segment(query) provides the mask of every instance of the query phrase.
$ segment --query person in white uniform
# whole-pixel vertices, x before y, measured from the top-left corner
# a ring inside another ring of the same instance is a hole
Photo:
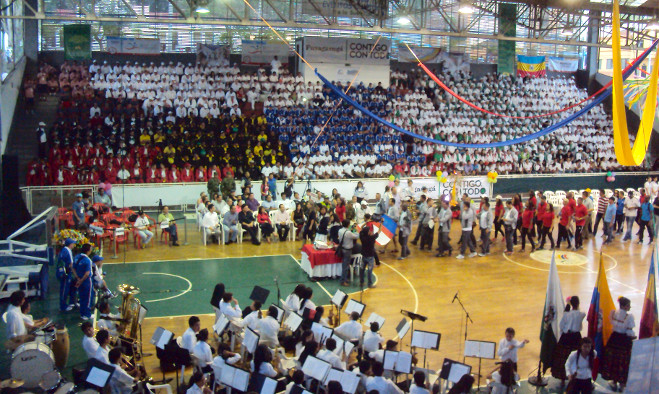
[[[362,334],[362,327],[358,320],[359,320],[359,314],[353,311],[350,316],[350,320],[341,324],[335,329],[335,333],[342,338],[346,340],[352,341],[359,340]]]
[[[25,301],[25,293],[19,290],[13,292],[9,297],[10,304],[7,309],[6,314],[6,320],[7,338],[20,343],[27,341],[27,329],[24,322],[21,307]]]
[[[277,318],[279,312],[275,306],[270,306],[268,310],[268,315],[264,318],[260,320],[258,330],[260,335],[260,339],[259,343],[267,345],[268,347],[273,348],[279,345],[278,336],[280,324]]]
[[[99,346],[99,345],[94,336],[94,328],[91,322],[86,321],[81,324],[81,329],[84,335],[82,341],[82,346],[88,358],[93,358]]]
[[[114,366],[115,369],[110,378],[109,384],[112,394],[129,394],[134,392],[134,387],[140,377],[140,374],[138,370],[133,371],[134,376],[124,370],[119,363],[121,359],[122,353],[121,347],[117,347],[109,351],[108,357],[110,365]]]
[[[192,352],[195,345],[196,345],[197,341],[196,335],[201,330],[200,319],[196,316],[191,316],[188,321],[189,327],[184,333],[181,338],[180,347]]]
[[[194,346],[191,353],[195,356],[197,360],[197,364],[203,373],[208,373],[212,371],[211,365],[213,362],[212,351],[210,346],[207,342],[208,340],[209,334],[207,329],[203,329],[198,332],[196,336],[197,342]]]

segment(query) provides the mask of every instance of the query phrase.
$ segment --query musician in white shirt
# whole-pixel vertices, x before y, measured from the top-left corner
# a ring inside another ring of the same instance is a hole
[[[113,336],[117,336],[117,325],[115,322],[121,317],[118,315],[114,315],[110,313],[110,307],[107,302],[103,302],[98,306],[99,313],[99,317],[96,324],[98,329],[106,329]]]
[[[208,339],[208,329],[203,329],[198,332],[196,336],[197,342],[193,348],[191,353],[197,358],[197,365],[201,368],[202,372],[207,373],[212,371],[210,364],[212,364],[213,360],[211,348],[207,343]]]
[[[297,312],[300,308],[300,302],[302,294],[306,286],[302,284],[298,284],[293,291],[287,298],[285,302],[286,307],[291,311]]]
[[[370,392],[374,390],[381,394],[401,394],[404,392],[394,384],[391,380],[383,377],[384,369],[382,363],[378,362],[374,362],[372,365],[372,371],[374,376],[367,379],[366,387],[366,391]]]
[[[374,352],[378,350],[385,341],[383,337],[378,333],[380,327],[377,322],[372,322],[370,325],[370,330],[364,333],[363,346],[363,351],[369,353]]]
[[[499,344],[499,348],[497,353],[500,358],[502,362],[509,361],[513,362],[513,367],[516,373],[517,369],[517,363],[518,359],[517,350],[525,346],[525,344],[529,343],[529,339],[525,339],[521,342],[514,339],[515,331],[512,327],[508,327],[505,332],[505,338],[501,339]]]
[[[102,329],[97,332],[96,336],[96,340],[99,345],[93,357],[99,361],[109,365],[110,364],[108,356],[109,354],[109,345],[110,341],[109,332],[106,330]]]
[[[147,244],[151,241],[153,237],[153,233],[147,229],[150,225],[149,219],[148,219],[143,211],[139,211],[138,217],[135,221],[134,226],[137,230],[138,234],[142,241],[142,248],[145,248]]]
[[[572,385],[572,392],[579,393],[593,393],[592,382],[592,367],[594,359],[597,354],[593,349],[593,340],[587,337],[582,339],[578,350],[573,351],[569,356],[565,364],[565,369]]]
[[[362,328],[359,322],[359,313],[353,311],[350,316],[350,320],[341,324],[335,329],[335,333],[344,339],[350,341],[359,340],[362,334]]]
[[[237,300],[233,297],[233,293],[227,292],[222,296],[222,300],[219,305],[221,313],[222,313],[229,319],[238,319],[242,317],[242,311]]]
[[[423,371],[416,371],[413,376],[414,384],[411,385],[409,392],[409,394],[429,394],[429,390],[427,389],[425,384],[426,376]]]
[[[260,320],[259,324],[260,344],[265,344],[270,347],[275,347],[279,345],[278,336],[280,325],[279,321],[277,320],[279,311],[275,306],[270,306],[268,310],[268,316]]]
[[[23,319],[23,315],[21,311],[21,307],[25,301],[25,293],[19,290],[13,292],[10,296],[10,304],[7,309],[6,313],[7,337],[10,339],[20,340],[20,338],[27,335],[27,330]]]
[[[88,358],[93,358],[95,355],[99,345],[94,336],[94,329],[92,323],[88,321],[84,321],[81,325],[81,329],[84,335],[82,341],[82,347],[86,354]]]
[[[237,363],[241,358],[240,354],[235,353],[230,351],[230,348],[228,344],[221,342],[218,344],[217,353],[218,355],[213,359],[212,366],[215,368],[220,368],[226,364],[233,365]]]
[[[320,350],[317,354],[316,357],[329,363],[330,363],[333,368],[344,370],[345,368],[345,364],[338,355],[337,356],[334,352],[336,349],[337,344],[335,338],[330,338],[325,341],[325,349]]]
[[[189,383],[189,387],[186,392],[186,394],[211,394],[211,389],[207,387],[207,383],[205,374],[199,372],[195,372],[190,379]]]
[[[108,364],[113,365],[115,369],[109,381],[109,385],[113,394],[129,394],[134,392],[133,388],[140,376],[139,370],[134,370],[134,376],[125,371],[119,364],[122,354],[121,347],[117,347],[109,351],[108,360],[109,360]]]
[[[192,352],[197,342],[196,334],[201,330],[200,319],[196,316],[191,316],[188,321],[189,327],[184,333],[181,338],[181,342],[180,347]]]
[[[32,331],[41,327],[45,325],[49,322],[48,318],[39,319],[35,321],[30,313],[31,305],[29,301],[26,299],[20,307],[23,318],[24,325],[27,331]]]

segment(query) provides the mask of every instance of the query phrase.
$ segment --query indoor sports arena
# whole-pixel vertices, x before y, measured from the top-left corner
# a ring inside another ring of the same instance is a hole
[[[656,393],[659,386],[659,318],[656,291],[659,219],[659,144],[654,136],[659,92],[659,3],[645,0],[391,0],[96,0],[92,2],[13,0],[0,5],[0,125],[1,133],[0,284],[0,393],[207,394],[240,392],[257,394]]]

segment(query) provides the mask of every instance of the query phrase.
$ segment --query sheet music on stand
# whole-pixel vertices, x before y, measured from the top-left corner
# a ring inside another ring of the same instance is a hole
[[[413,330],[412,337],[411,346],[425,349],[434,350],[438,350],[440,341],[441,334],[426,331],[418,330]]]
[[[372,312],[364,324],[366,327],[370,327],[371,323],[375,322],[379,324],[378,325],[379,329],[381,329],[385,322],[385,318],[379,315],[374,312]]]
[[[340,357],[342,352],[346,353],[346,358],[351,353],[355,346],[352,342],[345,340],[333,332],[331,337],[336,341],[336,349],[332,352]]]
[[[347,304],[346,309],[345,307],[344,311],[347,315],[351,315],[352,312],[357,312],[361,318],[365,308],[365,304],[359,302],[353,299],[350,299]]]
[[[384,350],[383,365],[384,369],[401,373],[407,374],[411,373],[412,365],[412,354],[408,352],[400,351],[396,351]]]
[[[308,376],[319,381],[319,382],[323,382],[328,373],[331,368],[331,364],[325,361],[319,359],[313,356],[308,356],[303,366],[302,367],[302,371]]]
[[[313,332],[315,340],[321,345],[329,338],[334,334],[334,330],[328,327],[326,327],[319,323],[314,322],[311,327],[311,331]]]
[[[254,354],[255,350],[258,345],[260,336],[255,331],[248,327],[245,327],[243,345],[250,354]]]
[[[271,304],[271,306],[276,308],[278,312],[277,317],[277,321],[281,324],[282,323],[285,312],[286,311],[282,308],[274,304]]]
[[[108,383],[115,370],[114,366],[106,364],[96,359],[93,358],[88,360],[84,375],[84,381],[93,385],[101,388],[105,387]]]
[[[467,340],[465,341],[464,356],[467,357],[471,357],[487,359],[494,359],[496,351],[496,343],[487,341]]]
[[[259,394],[275,394],[277,389],[278,381],[265,375],[259,374],[256,379]]]
[[[246,392],[249,384],[250,372],[230,365],[226,364],[222,366],[222,371],[220,381],[222,384],[230,387],[240,391]]]
[[[331,303],[341,309],[347,301],[348,297],[346,293],[339,289],[337,289],[337,290],[333,297],[332,298]]]
[[[460,362],[445,358],[443,362],[441,371],[440,372],[440,378],[441,378],[455,384],[459,381],[462,376],[466,374],[470,374],[472,367],[469,365],[461,363]]]
[[[295,312],[291,311],[283,323],[283,326],[294,332],[298,329],[303,320],[302,316],[301,316]]]
[[[223,333],[228,327],[230,323],[229,319],[223,314],[220,314],[217,320],[213,326],[213,330],[217,333],[220,337]]]
[[[412,327],[407,319],[403,318],[399,323],[396,328],[396,332],[397,332],[399,338],[402,340],[410,329]]]
[[[353,372],[348,370],[342,370],[334,368],[331,368],[327,375],[322,383],[326,386],[332,381],[336,381],[340,383],[344,393],[352,394],[356,392],[359,384],[360,380],[359,376]]]
[[[155,347],[164,350],[165,346],[170,342],[174,334],[170,331],[167,330],[162,327],[157,327],[150,341],[151,344],[155,345]]]

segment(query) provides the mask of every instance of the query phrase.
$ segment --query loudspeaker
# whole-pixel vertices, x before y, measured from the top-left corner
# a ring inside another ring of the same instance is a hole
[[[2,189],[5,190],[18,189],[19,185],[18,176],[18,156],[14,155],[3,155],[2,160]]]

